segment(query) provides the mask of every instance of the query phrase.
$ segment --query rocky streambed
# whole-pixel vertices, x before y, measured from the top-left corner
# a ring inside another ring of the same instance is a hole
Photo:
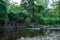
[[[54,31],[47,36],[42,36],[30,37],[24,37],[26,38],[22,37],[16,40],[60,40],[60,32],[56,32]]]

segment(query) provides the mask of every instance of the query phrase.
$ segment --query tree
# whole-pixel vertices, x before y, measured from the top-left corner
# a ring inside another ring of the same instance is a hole
[[[42,5],[44,8],[48,8],[47,7],[49,0],[36,0],[36,2],[34,2],[38,5]]]
[[[32,22],[32,23],[36,23],[37,22],[38,23],[37,21],[39,21],[41,17],[41,13],[43,12],[44,8],[42,5],[38,5],[34,3],[36,0],[22,0],[22,3],[21,4],[25,8],[24,10],[26,10],[28,12],[29,16],[26,19],[27,20],[26,23],[28,20],[31,20],[29,21],[31,23]],[[38,20],[36,20],[36,19],[38,19]],[[35,19],[35,18],[37,18]],[[30,18],[30,19],[29,19]],[[35,21],[34,21],[35,20]]]
[[[53,4],[56,6],[54,7],[53,12],[56,16],[58,18],[60,18],[60,0],[59,0]]]
[[[7,12],[6,3],[2,0],[0,0],[0,24],[3,23],[3,24],[8,21],[8,16]]]

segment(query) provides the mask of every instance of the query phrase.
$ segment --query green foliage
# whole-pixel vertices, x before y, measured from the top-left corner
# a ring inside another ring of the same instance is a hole
[[[9,17],[15,20],[16,19],[24,18],[26,16],[23,12],[17,13],[10,12],[8,15],[9,15]]]
[[[58,2],[56,4],[56,11],[59,11],[60,9],[60,0],[58,0]]]
[[[25,24],[29,25],[31,23],[31,19],[32,18],[28,17],[25,19]]]
[[[4,1],[0,0],[0,21],[4,21],[7,22],[8,20],[7,10],[6,5]]]
[[[60,0],[58,0],[55,4],[55,6],[53,10],[53,14],[54,12],[58,17],[60,14],[59,15],[60,12]]]
[[[39,22],[41,19],[41,17],[40,17],[36,15],[36,16],[33,17],[33,22],[38,23],[39,23]]]
[[[49,18],[48,16],[47,18],[43,18],[43,19],[45,22],[45,24],[50,25],[58,24],[59,26],[60,22],[60,19],[55,18],[51,17]]]
[[[18,13],[24,10],[24,7],[22,6],[17,6],[14,4],[9,4],[11,5],[7,5],[7,11],[9,12]]]
[[[24,17],[25,17],[25,13],[21,12],[17,14],[21,17],[19,18]]]
[[[50,0],[38,0],[40,1],[36,0],[37,4],[36,2],[37,5],[41,5],[45,8],[47,8],[48,2]]]
[[[43,17],[52,17],[53,16],[52,9],[45,9],[43,13],[42,12]]]
[[[21,5],[17,6],[15,5],[15,3],[14,4],[8,4],[8,2],[7,3],[3,1],[0,1],[0,20],[3,20],[3,21],[8,21],[9,19],[8,17],[10,16],[13,19],[15,20],[16,19],[24,18],[24,20],[26,24],[30,24],[32,22],[32,23],[36,23],[36,24],[56,24],[58,22],[58,25],[60,21],[59,20],[60,20],[60,15],[59,12],[60,12],[59,6],[60,7],[60,1],[58,1],[57,5],[56,5],[55,11],[57,10],[58,12],[55,12],[55,14],[53,13],[53,10],[48,8],[48,9],[46,8],[47,7],[47,3],[49,2],[47,0],[45,2],[42,1],[40,2],[40,1],[39,2],[37,0],[27,0],[27,3],[26,0],[22,0],[23,3],[21,3]],[[34,1],[36,1],[37,3],[34,3]],[[59,19],[57,19],[58,17]],[[45,2],[47,2],[45,3]],[[26,11],[25,11],[26,10]]]

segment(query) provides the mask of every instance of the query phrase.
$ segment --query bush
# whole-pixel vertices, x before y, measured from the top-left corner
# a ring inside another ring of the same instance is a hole
[[[44,22],[49,25],[60,24],[60,19],[55,18],[51,18],[47,17],[49,18],[43,18]]]

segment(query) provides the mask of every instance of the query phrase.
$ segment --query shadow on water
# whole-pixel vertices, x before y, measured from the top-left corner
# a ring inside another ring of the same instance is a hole
[[[31,37],[44,35],[43,30],[34,30],[22,29],[23,30],[13,32],[9,32],[3,33],[5,34],[0,36],[0,40],[16,40],[17,38],[26,37]]]

